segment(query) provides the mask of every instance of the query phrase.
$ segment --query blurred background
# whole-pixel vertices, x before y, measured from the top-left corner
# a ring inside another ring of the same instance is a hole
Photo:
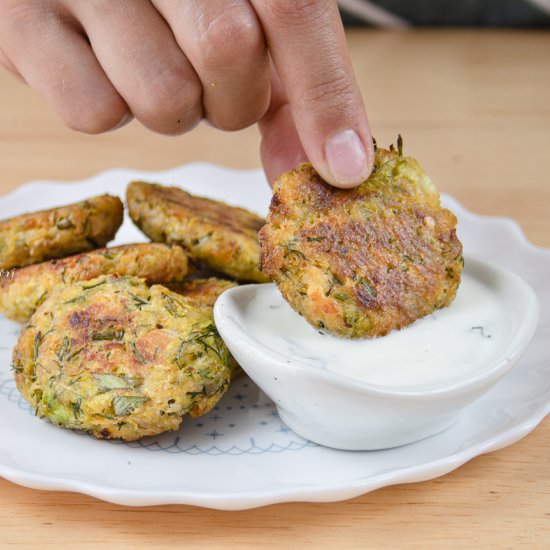
[[[550,26],[550,0],[338,0],[344,23],[348,25],[363,25],[394,28],[404,28],[416,26],[473,27],[477,26],[513,28],[546,28]]]

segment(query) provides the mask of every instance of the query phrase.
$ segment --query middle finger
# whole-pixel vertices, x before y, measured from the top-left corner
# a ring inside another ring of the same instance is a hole
[[[65,0],[84,28],[96,56],[108,77],[130,108],[134,116],[150,129],[164,134],[178,134],[190,129],[202,119],[201,85],[191,65],[178,45],[168,25],[149,0],[133,0],[129,2],[118,0],[89,1],[85,0]]]
[[[251,4],[246,0],[151,0],[158,10],[170,25],[178,43],[192,64],[202,83],[203,91],[203,104],[206,116],[212,124],[225,130],[237,130],[253,124],[263,116],[269,106],[270,92],[270,79],[267,49],[261,25]]]

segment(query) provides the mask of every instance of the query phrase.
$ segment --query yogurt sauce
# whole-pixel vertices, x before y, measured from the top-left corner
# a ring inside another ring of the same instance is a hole
[[[456,298],[448,308],[439,310],[406,328],[375,339],[351,340],[320,333],[289,307],[274,285],[261,285],[242,313],[245,326],[251,337],[276,353],[312,366],[379,386],[414,390],[421,387],[440,386],[456,382],[487,366],[513,333],[513,324],[508,317],[510,311],[498,290],[482,279],[470,274],[465,269]]]

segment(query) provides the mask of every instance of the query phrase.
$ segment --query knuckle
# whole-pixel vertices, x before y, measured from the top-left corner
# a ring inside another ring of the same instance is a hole
[[[324,109],[328,108],[335,109],[343,109],[355,99],[355,91],[352,86],[347,74],[343,70],[330,72],[326,78],[317,82],[306,88],[302,93],[300,99],[306,108],[312,108],[319,106]]]
[[[198,28],[198,41],[204,66],[208,69],[215,69],[224,68],[230,63],[242,56],[248,58],[264,48],[264,36],[256,17],[250,9],[243,7],[222,12],[215,18],[203,24],[202,28]]]
[[[180,134],[190,129],[197,124],[202,113],[201,100],[201,88],[194,78],[190,78],[188,74],[184,71],[172,68],[167,68],[150,81],[147,86],[142,89],[133,113],[150,129],[165,134]]]

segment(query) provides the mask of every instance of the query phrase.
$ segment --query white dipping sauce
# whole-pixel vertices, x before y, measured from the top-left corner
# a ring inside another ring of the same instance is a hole
[[[496,288],[465,271],[455,301],[447,308],[439,310],[403,329],[375,339],[350,340],[319,333],[288,305],[274,285],[261,286],[243,311],[243,322],[250,336],[273,351],[290,359],[379,386],[410,389],[456,382],[489,365],[492,359],[512,335],[513,329],[509,309]]]

